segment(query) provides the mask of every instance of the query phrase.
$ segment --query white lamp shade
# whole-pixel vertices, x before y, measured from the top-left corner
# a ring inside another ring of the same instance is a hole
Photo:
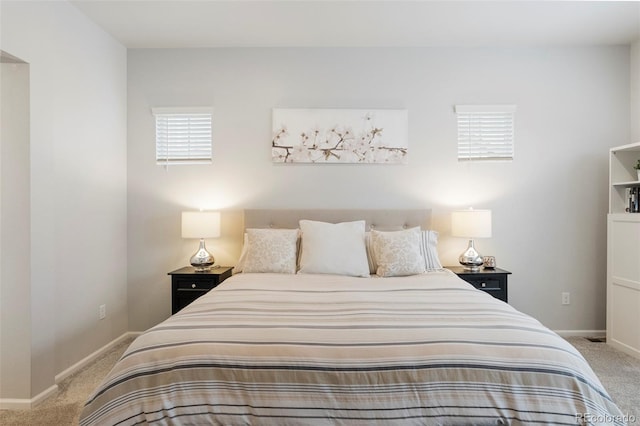
[[[452,223],[452,235],[456,237],[475,238],[487,238],[491,237],[492,229],[491,210],[482,210],[468,209],[466,210],[457,210],[453,212],[451,217]]]
[[[215,238],[220,236],[220,212],[182,212],[182,238]]]

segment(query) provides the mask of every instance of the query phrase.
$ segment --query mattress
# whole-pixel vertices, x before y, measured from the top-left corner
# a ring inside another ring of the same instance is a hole
[[[172,317],[139,336],[92,395],[81,413],[80,425],[190,424],[235,425],[383,425],[526,424],[565,425],[588,424],[624,424],[622,415],[582,356],[574,347],[533,318],[476,289],[447,270],[405,277],[383,278],[359,278],[331,275],[295,274],[237,274]]]

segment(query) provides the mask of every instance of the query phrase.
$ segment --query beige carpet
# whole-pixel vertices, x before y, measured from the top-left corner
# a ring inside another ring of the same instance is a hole
[[[59,384],[59,393],[44,402],[36,408],[30,411],[4,410],[0,411],[0,426],[13,426],[56,426],[77,425],[80,412],[86,398],[108,372],[132,340],[127,340],[114,348],[98,360]],[[614,349],[604,343],[595,343],[583,338],[573,338],[568,339],[583,355],[589,362],[607,390],[624,414],[635,420],[629,421],[629,425],[640,425],[640,361]]]
[[[80,413],[85,401],[91,392],[95,389],[117,361],[133,339],[129,339],[122,342],[91,364],[58,384],[59,391],[56,395],[44,401],[32,410],[0,410],[0,425],[5,426],[58,426],[77,425]]]
[[[632,357],[611,347],[605,343],[595,343],[583,338],[574,337],[566,339],[576,347],[589,363],[605,387],[624,415],[629,416],[628,425],[640,425],[640,360]]]

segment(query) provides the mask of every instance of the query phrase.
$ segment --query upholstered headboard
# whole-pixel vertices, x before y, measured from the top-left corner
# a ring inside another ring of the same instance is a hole
[[[359,220],[365,220],[367,230],[373,229],[384,230],[397,230],[419,226],[423,229],[429,229],[431,225],[431,209],[385,210],[317,209],[296,210],[290,209],[246,209],[244,213],[244,228],[298,228],[300,219],[306,219],[334,223]]]

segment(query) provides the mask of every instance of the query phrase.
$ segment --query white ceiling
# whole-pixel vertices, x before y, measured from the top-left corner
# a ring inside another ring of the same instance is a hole
[[[251,47],[316,46],[332,47],[341,46],[557,46],[609,45],[629,44],[640,38],[640,1],[467,1],[343,0],[339,1],[319,0],[255,0],[70,0],[75,6],[128,48]]]

